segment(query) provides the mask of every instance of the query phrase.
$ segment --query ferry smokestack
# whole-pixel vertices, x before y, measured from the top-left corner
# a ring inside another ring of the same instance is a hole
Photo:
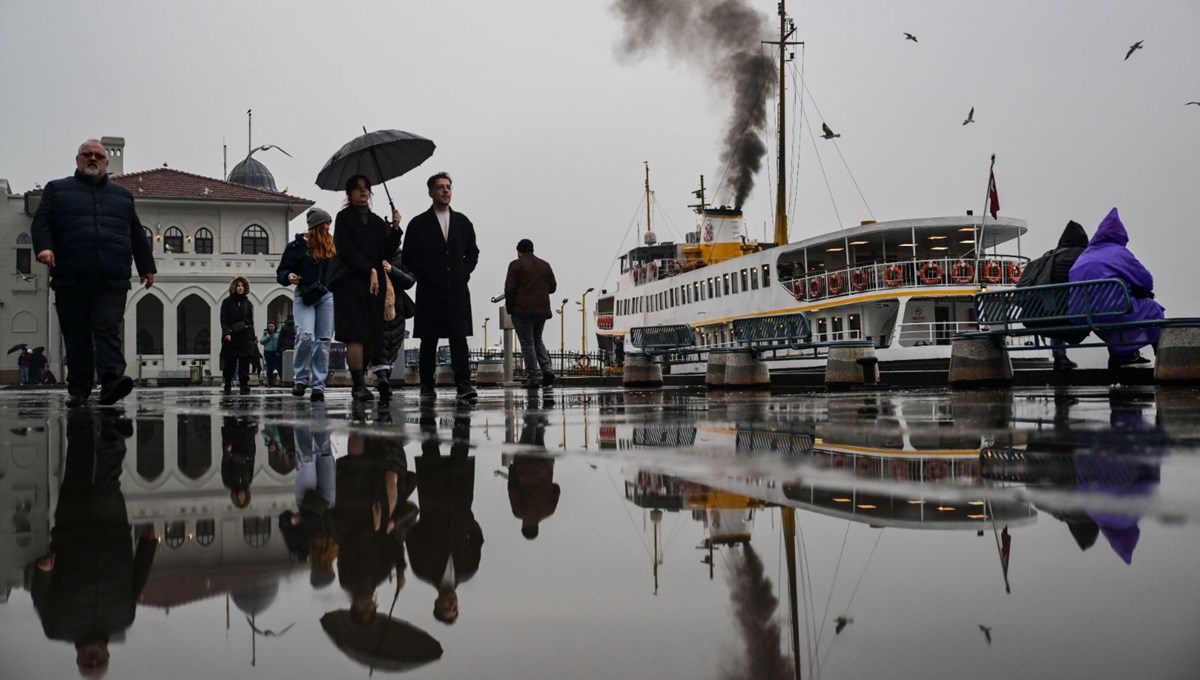
[[[754,187],[754,177],[761,168],[767,149],[763,137],[767,122],[767,101],[775,91],[773,58],[761,52],[761,39],[769,33],[767,18],[746,0],[615,0],[611,8],[624,24],[624,34],[618,47],[619,57],[637,59],[660,47],[670,54],[703,69],[707,77],[733,105],[727,120],[720,160],[722,165],[719,175],[729,177],[729,184],[721,190],[740,209]]]

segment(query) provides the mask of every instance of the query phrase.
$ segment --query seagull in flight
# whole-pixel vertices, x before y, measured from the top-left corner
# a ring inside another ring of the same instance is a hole
[[[975,122],[974,117],[974,107],[972,107],[969,112],[967,118],[963,121],[962,125],[967,125]]]
[[[1143,44],[1144,40],[1140,40],[1130,46],[1123,60],[1128,60],[1131,55],[1137,50],[1143,48]]]
[[[841,136],[840,134],[835,134],[832,130],[826,123],[822,123],[822,128],[823,132],[822,137],[825,139],[830,139],[837,138]]]
[[[836,623],[835,630],[835,635],[840,633],[846,626],[853,622],[853,619],[845,616],[840,616],[835,619]]]
[[[991,635],[991,627],[979,624],[979,629],[983,632],[989,646],[992,642]]]
[[[903,35],[904,35],[906,40],[910,40],[914,42],[918,42],[918,41],[917,37],[910,33],[904,31]]]
[[[1200,106],[1200,101],[1191,101],[1184,104],[1187,105],[1195,105]]]

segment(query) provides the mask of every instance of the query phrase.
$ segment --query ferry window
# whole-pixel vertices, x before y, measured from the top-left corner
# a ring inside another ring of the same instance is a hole
[[[861,320],[858,314],[852,314],[847,316],[848,322],[849,339],[861,339]]]
[[[837,340],[842,340],[843,323],[843,320],[841,316],[834,316],[832,320],[832,339]]]
[[[732,293],[735,294],[739,293],[738,279],[735,272],[732,278]]]
[[[723,287],[725,296],[730,294],[730,273],[723,274]]]
[[[762,264],[762,285],[764,288],[770,285],[770,264]]]
[[[741,290],[746,291],[750,290],[748,283],[748,269],[743,269],[739,271],[740,277]]]
[[[823,342],[827,341],[827,319],[823,318],[817,319],[817,333],[818,341]]]
[[[695,282],[691,285],[693,285],[693,290],[692,295],[693,301],[701,301],[699,282]]]
[[[722,293],[721,286],[721,278],[718,274],[714,279],[710,279],[710,284],[713,284],[713,288],[715,297],[721,297]]]
[[[749,269],[751,288],[754,289],[758,289],[759,285],[758,276],[758,269]]]
[[[707,280],[707,294],[710,299],[714,296],[713,281],[710,276]]]

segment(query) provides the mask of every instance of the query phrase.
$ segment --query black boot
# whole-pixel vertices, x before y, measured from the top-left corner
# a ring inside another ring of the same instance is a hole
[[[392,387],[390,383],[390,370],[382,370],[375,373],[376,379],[376,386],[379,396],[379,403],[384,404],[389,403],[392,395]]]
[[[373,401],[374,398],[370,391],[365,384],[365,371],[361,369],[357,370],[351,370],[351,374],[353,385],[351,396],[353,401],[360,402]]]

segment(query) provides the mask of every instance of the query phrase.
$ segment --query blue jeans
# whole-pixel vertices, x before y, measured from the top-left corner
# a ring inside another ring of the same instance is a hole
[[[312,389],[324,391],[329,370],[330,347],[333,334],[333,293],[327,293],[314,306],[304,305],[301,295],[294,294],[293,307],[296,330],[296,341],[294,353],[294,382],[307,385]]]
[[[546,319],[513,315],[511,318],[520,344],[527,377],[533,377],[540,366],[544,375],[551,374],[553,368],[549,354],[542,340],[543,331]]]
[[[295,492],[297,507],[301,507],[304,497],[308,490],[317,490],[331,506],[335,503],[335,464],[329,431],[324,429],[313,430],[307,427],[297,427],[295,431],[295,445],[298,452],[295,482]]]

